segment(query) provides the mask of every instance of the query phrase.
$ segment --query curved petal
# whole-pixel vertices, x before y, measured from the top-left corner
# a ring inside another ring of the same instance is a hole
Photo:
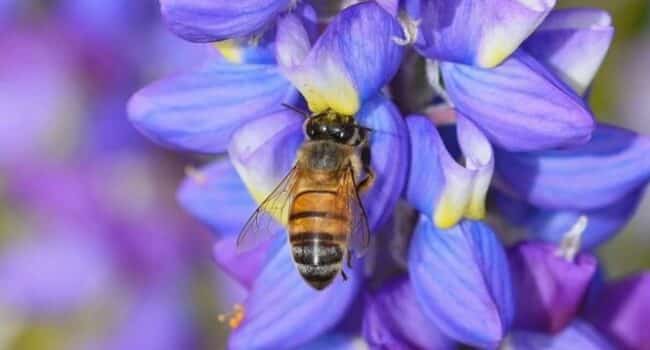
[[[422,306],[424,313],[447,335],[461,342],[480,347],[495,348],[507,333],[514,315],[514,302],[508,265],[505,253],[495,234],[482,222],[466,220],[449,230],[437,230],[426,217],[421,216],[412,241],[409,254],[409,271],[417,299]]]
[[[485,214],[485,196],[491,180],[494,165],[494,161],[490,144],[470,120],[459,115],[457,127],[457,131],[461,149],[467,162],[464,167],[457,163],[450,155],[437,130],[431,121],[421,116],[413,116],[406,119],[409,130],[411,146],[411,158],[408,181],[405,195],[407,199],[420,211],[432,218],[437,226],[443,228],[451,227],[464,217],[475,219],[481,219]]]
[[[377,94],[396,72],[401,61],[403,50],[393,39],[402,35],[402,30],[399,24],[394,18],[375,2],[365,2],[346,8],[333,20],[300,65],[283,67],[285,74],[303,95],[307,101],[312,112],[320,112],[330,108],[342,114],[353,115],[357,112],[365,100]]]
[[[370,227],[374,230],[384,224],[394,208],[405,185],[408,166],[408,137],[406,124],[395,106],[385,97],[379,95],[364,104],[356,117],[359,124],[372,129],[370,141],[371,153],[371,167],[375,174],[375,182],[367,193],[361,194]]]
[[[311,48],[310,36],[299,17],[292,14],[287,14],[278,21],[276,37],[276,57],[278,64],[282,67],[289,68],[297,66],[307,57]]]
[[[232,332],[228,345],[233,349],[290,348],[305,344],[332,329],[342,318],[359,290],[362,275],[352,270],[347,282],[338,277],[334,283],[322,291],[317,291],[306,284],[296,269],[291,257],[289,245],[286,241],[268,263],[256,281],[244,305],[244,319],[242,324]],[[314,322],[314,317],[318,317],[318,322]]]
[[[582,303],[597,267],[597,260],[594,256],[587,254],[581,254],[575,257],[574,261],[569,261],[557,254],[558,248],[555,244],[525,242],[512,247],[507,251],[512,279],[517,298],[517,311],[512,328],[541,332],[552,333],[559,332],[574,319]]]
[[[260,203],[264,200],[289,172],[295,161],[299,147],[303,142],[304,137],[302,131],[303,117],[292,111],[284,109],[282,111],[270,114],[247,123],[234,132],[228,149],[231,161],[248,190],[256,201]]]
[[[205,1],[195,0],[161,0],[161,11],[167,24],[174,33],[187,40],[197,42],[211,42],[233,38],[245,37],[267,29],[273,22],[279,14],[287,10],[291,0],[242,0],[238,1],[220,0]]]
[[[647,326],[650,321],[650,305],[647,300],[650,293],[650,273],[646,272],[605,286],[596,297],[596,302],[587,309],[586,314],[587,319],[594,323],[600,330],[614,339],[625,349],[642,349],[650,343],[650,336],[647,331]]]
[[[282,109],[281,103],[288,98],[293,90],[290,85],[277,71],[275,67],[267,65],[243,65],[216,63],[194,72],[160,81],[150,85],[139,91],[129,101],[128,110],[131,121],[138,130],[153,140],[169,147],[205,153],[217,153],[225,151],[233,131],[245,122],[275,110]]]
[[[381,349],[412,349],[416,348],[423,349],[455,349],[454,343],[444,335],[440,331],[422,312],[421,308],[417,301],[412,287],[407,278],[400,278],[388,283],[372,295],[367,295],[365,301],[365,309],[362,328],[364,337],[372,348]]]
[[[544,149],[581,144],[588,141],[594,128],[594,122],[589,108],[581,98],[540,63],[523,50],[519,50],[495,69],[485,69],[450,63],[441,63],[441,70],[448,95],[457,109],[475,122],[491,141],[499,146],[512,151],[526,151]]]
[[[546,64],[560,77],[580,95],[585,93],[602,62],[612,41],[614,31],[609,14],[603,10],[588,8],[575,8],[573,9],[563,9],[552,11],[536,31],[523,44],[523,48],[541,62]]]
[[[502,214],[512,223],[522,227],[528,237],[554,243],[560,243],[565,235],[581,216],[585,216],[589,222],[581,236],[581,250],[590,251],[595,249],[621,231],[635,212],[640,202],[642,191],[636,191],[605,207],[588,210],[562,210],[542,209],[532,206],[514,198],[496,194],[496,202]]]
[[[518,48],[521,43],[535,30],[555,4],[555,0],[536,0],[532,1],[510,0],[485,1],[459,0],[446,1],[432,0],[407,0],[407,7],[410,17],[421,21],[415,47],[422,54],[432,59],[448,61],[489,68],[497,66]]]
[[[521,331],[516,331],[511,334],[507,341],[508,349],[521,350],[537,349],[558,350],[572,349],[591,350],[611,350],[615,349],[608,339],[593,328],[593,326],[581,319],[576,319],[560,333],[556,335],[552,335],[547,333],[540,333]]]
[[[230,162],[224,158],[202,168],[188,170],[188,175],[184,180],[179,189],[177,195],[178,200],[185,210],[210,227],[219,237],[237,235],[248,218],[257,207],[239,176]],[[223,209],[228,207],[227,214]]]
[[[589,143],[569,149],[524,153],[514,153],[499,151],[496,157],[496,169],[499,179],[499,186],[519,196],[535,206],[548,208],[589,210],[611,205],[625,196],[643,187],[650,178],[650,138],[644,137],[624,129],[604,124],[600,124],[595,131],[592,139]]]

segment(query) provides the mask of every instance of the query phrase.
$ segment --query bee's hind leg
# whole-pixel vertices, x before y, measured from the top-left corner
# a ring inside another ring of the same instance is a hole
[[[347,281],[348,278],[344,270],[342,268],[341,273],[342,277],[344,281]]]

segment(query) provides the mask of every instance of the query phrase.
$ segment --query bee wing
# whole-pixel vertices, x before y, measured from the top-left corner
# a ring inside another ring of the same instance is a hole
[[[269,195],[268,195],[248,220],[242,229],[237,239],[237,248],[239,252],[251,249],[268,240],[277,234],[283,231],[283,225],[288,213],[288,205],[292,196],[294,186],[296,182],[297,174],[297,170],[295,165],[291,170]]]
[[[354,174],[351,167],[348,167],[345,178],[342,182],[342,189],[347,200],[347,204],[351,214],[352,220],[352,229],[349,238],[348,244],[350,248],[354,253],[356,257],[360,257],[364,255],[370,243],[370,231],[365,210],[359,196],[357,189],[357,185],[354,178]]]

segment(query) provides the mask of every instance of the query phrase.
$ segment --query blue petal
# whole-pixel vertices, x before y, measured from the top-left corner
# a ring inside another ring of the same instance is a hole
[[[524,153],[514,153],[499,151],[496,157],[496,171],[499,177],[499,184],[509,192],[517,195],[536,206],[548,208],[583,210],[595,209],[610,205],[627,195],[643,187],[650,178],[650,139],[617,127],[600,124],[595,131],[592,139],[589,143],[569,149]]]
[[[435,0],[407,0],[406,5],[410,17],[421,21],[415,47],[422,54],[432,59],[450,61],[484,67],[495,67],[517,49],[521,42],[531,34],[555,4],[555,0],[525,1],[499,0],[486,1],[456,0],[439,1]]]
[[[395,43],[394,39],[402,36],[402,30],[398,22],[375,2],[364,2],[346,8],[329,25],[301,64],[283,67],[286,75],[304,96],[313,112],[319,112],[330,108],[342,114],[353,115],[358,111],[364,101],[374,96],[396,73],[402,58],[403,48]]]
[[[233,236],[239,232],[248,218],[256,208],[256,204],[250,195],[231,163],[227,159],[222,159],[200,169],[190,169],[177,194],[178,199],[184,209],[207,225],[219,236]],[[227,213],[222,208],[228,208]]]
[[[229,346],[234,349],[254,349],[292,348],[306,343],[324,334],[334,327],[344,316],[359,289],[361,281],[361,273],[354,270],[349,274],[347,282],[338,277],[334,283],[322,291],[317,291],[306,284],[296,269],[290,254],[290,247],[287,241],[277,252],[258,277],[244,305],[244,322],[230,335]]]
[[[535,33],[530,36],[523,44],[523,48],[541,62],[546,64],[579,94],[583,95],[591,83],[607,52],[614,34],[614,30],[608,13],[599,9],[587,8],[573,8],[552,11]]]
[[[311,48],[311,44],[310,35],[299,17],[292,14],[287,14],[278,21],[276,39],[276,58],[279,65],[283,67],[293,67],[299,65],[305,58],[308,54]]]
[[[494,233],[482,222],[466,220],[449,230],[437,230],[426,217],[421,216],[412,241],[409,254],[409,271],[418,301],[422,305],[424,313],[447,335],[461,342],[480,347],[495,348],[507,333],[514,315],[514,303],[507,260],[503,248]]]
[[[363,325],[363,334],[369,344],[372,348],[385,349],[409,349],[413,348],[430,349],[455,349],[454,343],[444,335],[434,325],[422,312],[421,307],[418,303],[412,287],[407,278],[400,278],[388,283],[375,293],[366,297]]]
[[[593,326],[581,319],[576,319],[560,333],[556,335],[545,333],[540,333],[520,331],[516,331],[512,333],[506,343],[513,349],[518,350],[540,349],[553,350],[581,349],[579,350],[602,350],[615,349],[608,339],[595,330]]]
[[[604,207],[588,210],[557,210],[537,208],[517,199],[495,193],[496,202],[502,214],[512,223],[522,228],[528,237],[554,243],[560,243],[565,235],[581,216],[586,216],[588,220],[587,226],[581,237],[581,250],[593,250],[613,237],[623,229],[628,223],[638,207],[642,191],[636,191],[611,204]]]
[[[395,106],[385,97],[379,95],[364,104],[356,117],[359,124],[372,129],[370,138],[371,154],[371,167],[375,173],[375,182],[369,191],[361,196],[371,229],[377,228],[385,223],[388,217],[393,211],[405,184],[408,167],[408,136],[406,124]]]
[[[457,109],[477,124],[491,141],[503,148],[513,151],[524,151],[544,149],[581,144],[588,141],[594,128],[594,122],[589,108],[581,98],[540,63],[524,51],[519,50],[495,69],[484,69],[456,64],[442,63],[441,68],[445,86],[450,98]]]
[[[303,117],[290,110],[285,109],[276,113],[272,113],[243,125],[233,134],[232,141],[229,147],[229,154],[232,162],[251,195],[259,204],[264,200],[289,172],[295,162],[298,150],[304,139],[302,129]]]
[[[405,194],[408,201],[432,219],[437,227],[450,228],[463,218],[480,219],[485,216],[485,197],[492,177],[494,162],[491,146],[485,137],[471,121],[461,115],[458,118],[457,130],[460,147],[466,161],[464,167],[457,163],[448,152],[434,124],[424,117],[414,116],[407,118],[411,144],[411,158],[408,182]]]
[[[161,0],[161,10],[164,17],[171,30],[186,40],[197,42],[211,42],[247,36],[260,32],[268,28],[279,14],[287,10],[291,0],[242,0],[234,2],[229,0],[213,0],[209,1],[193,0]]]
[[[242,65],[215,63],[194,72],[160,81],[146,87],[135,94],[131,99],[128,106],[130,118],[136,128],[155,141],[170,147],[205,153],[217,153],[225,151],[233,131],[245,122],[275,110],[282,109],[281,103],[291,96],[290,84],[277,72],[276,67],[265,65]]]
[[[241,64],[275,64],[276,60],[274,55],[275,39],[272,32],[259,39],[259,42],[251,43],[250,40],[242,39],[231,39],[217,42],[213,44],[212,48],[216,50],[224,61],[228,63]]]

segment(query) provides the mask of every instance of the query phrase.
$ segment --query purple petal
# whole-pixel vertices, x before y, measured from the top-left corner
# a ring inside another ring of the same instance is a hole
[[[594,132],[592,140],[586,144],[569,149],[524,153],[497,152],[496,161],[496,170],[499,177],[499,184],[509,192],[517,195],[536,206],[548,208],[589,210],[608,206],[644,186],[650,177],[650,139],[621,128],[600,124]]]
[[[330,24],[301,64],[297,66],[284,66],[285,75],[291,80],[307,101],[312,112],[319,112],[330,108],[345,115],[354,115],[366,99],[373,97],[395,74],[401,61],[403,48],[395,43],[394,38],[402,36],[402,30],[398,22],[375,2],[365,2],[345,8]],[[286,63],[284,59],[279,63]]]
[[[645,349],[650,343],[650,337],[647,326],[650,322],[650,305],[647,300],[650,293],[650,273],[646,272],[605,286],[597,296],[596,302],[590,306],[586,313],[587,319],[593,322],[601,331],[617,341],[621,347],[628,349]]]
[[[557,254],[558,248],[555,244],[537,243],[521,243],[507,250],[512,279],[517,298],[517,311],[512,328],[523,330],[554,333],[563,329],[576,315],[596,270],[597,264],[596,258],[588,254],[579,254],[572,263]]]
[[[594,128],[594,123],[590,110],[581,98],[540,63],[524,51],[519,50],[495,69],[485,69],[450,63],[442,63],[441,70],[447,91],[451,100],[457,109],[473,121],[493,143],[512,151],[526,151],[544,149],[581,144],[588,141]]]
[[[373,130],[370,135],[371,157],[371,167],[376,175],[374,184],[368,192],[361,194],[370,227],[374,229],[383,225],[388,217],[392,212],[404,188],[407,174],[408,150],[408,137],[406,124],[395,106],[387,99],[379,95],[363,105],[356,118],[360,124]]]
[[[421,216],[411,243],[409,258],[409,271],[417,299],[422,306],[423,312],[447,335],[461,342],[480,347],[495,348],[507,333],[514,314],[514,303],[507,260],[501,244],[491,230],[483,222],[465,220],[458,225],[448,230],[440,230],[435,228],[426,217]]]
[[[517,350],[532,349],[564,350],[569,349],[592,350],[611,350],[615,349],[608,339],[593,328],[593,326],[581,319],[576,319],[560,333],[556,335],[552,335],[547,333],[540,333],[521,331],[512,332],[507,341],[508,347]]]
[[[226,0],[199,1],[195,0],[161,0],[161,10],[165,20],[173,32],[187,40],[197,42],[211,42],[247,36],[260,32],[268,28],[279,14],[287,10],[290,4],[290,0],[242,0],[234,2]]]
[[[383,349],[403,349],[420,348],[451,349],[455,348],[453,343],[436,328],[431,320],[426,317],[417,301],[412,287],[407,278],[401,278],[388,283],[375,293],[367,296],[363,324],[363,336],[372,348]]]
[[[531,206],[522,201],[501,195],[497,196],[497,204],[501,212],[510,222],[523,228],[528,237],[554,243],[559,243],[565,235],[581,216],[585,216],[589,220],[581,238],[581,250],[591,251],[607,241],[623,229],[627,224],[639,205],[641,192],[637,191],[632,193],[613,203],[602,208],[587,210],[562,210],[542,209]]]
[[[244,305],[244,320],[240,327],[236,328],[230,336],[229,347],[238,349],[265,348],[292,348],[306,343],[329,331],[345,316],[346,311],[356,295],[361,283],[361,274],[351,270],[347,282],[338,277],[334,283],[322,291],[317,291],[306,284],[296,269],[291,257],[289,243],[284,243],[268,263],[256,281]],[[314,322],[315,315],[319,321]]]
[[[523,44],[523,48],[541,62],[549,66],[554,73],[581,95],[585,93],[602,62],[610,45],[614,32],[609,14],[599,9],[583,8],[575,8],[573,9],[563,9],[552,11],[536,31]]]
[[[242,65],[214,63],[200,70],[160,81],[146,87],[135,94],[131,99],[128,107],[131,120],[137,129],[155,141],[170,147],[205,153],[217,153],[225,151],[233,131],[245,122],[282,108],[281,103],[287,99],[292,90],[289,84],[277,71],[275,67],[266,65]]]
[[[485,196],[490,183],[494,164],[491,147],[488,141],[472,122],[462,116],[458,118],[457,131],[461,148],[466,160],[465,166],[461,166],[451,157],[434,124],[429,120],[419,115],[407,118],[411,144],[411,158],[408,183],[406,190],[406,198],[419,210],[432,218],[437,226],[443,228],[448,228],[454,225],[464,217],[475,219],[481,219],[485,214]]]
[[[257,207],[239,176],[230,162],[224,158],[202,168],[188,170],[188,175],[182,183],[177,195],[179,201],[183,208],[211,228],[219,236],[232,236],[238,234],[246,221]],[[228,208],[227,213],[223,212],[223,208]]]
[[[530,35],[554,6],[555,0],[518,1],[508,0],[486,1],[457,0],[449,1],[426,0],[408,0],[407,5],[410,17],[421,21],[415,47],[422,54],[432,59],[447,61],[490,68],[498,65],[518,48],[521,43]]]

